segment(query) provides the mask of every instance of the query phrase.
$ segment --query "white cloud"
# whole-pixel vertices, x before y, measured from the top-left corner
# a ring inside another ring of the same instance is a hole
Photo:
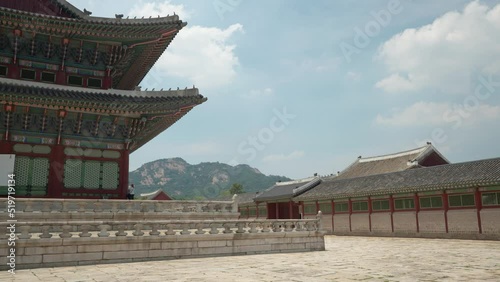
[[[164,17],[168,15],[173,15],[174,13],[179,16],[181,20],[185,20],[190,19],[191,13],[187,11],[183,5],[176,5],[169,2],[171,1],[165,1],[161,3],[153,2],[148,2],[144,3],[144,1],[140,1],[134,5],[129,13],[130,18],[135,16],[139,18],[146,17],[144,18],[153,17]]]
[[[288,161],[302,158],[305,154],[303,151],[300,151],[296,150],[287,155],[283,154],[279,154],[269,155],[263,158],[263,161],[266,162],[277,162]]]
[[[388,68],[391,74],[377,83],[375,86],[389,92],[397,92],[419,90],[430,88],[449,93],[462,93],[470,91],[471,72],[476,71],[491,73],[500,71],[500,37],[495,35],[500,33],[500,4],[492,8],[475,1],[469,4],[460,12],[450,12],[438,18],[431,24],[415,29],[408,29],[386,41],[379,49],[377,58],[381,60]]]
[[[228,40],[237,32],[243,32],[243,27],[239,24],[234,24],[225,29],[197,26],[183,28],[176,37],[172,44],[160,58],[156,64],[158,70],[164,72],[170,76],[187,79],[193,84],[205,89],[221,87],[230,83],[236,75],[236,68],[239,64],[239,60],[234,51],[236,46],[228,43]]]
[[[267,88],[263,89],[258,89],[252,90],[248,93],[244,94],[243,97],[249,99],[258,99],[272,97],[274,93],[274,90],[271,88]]]
[[[435,126],[448,124],[454,127],[462,126],[463,124],[470,125],[478,123],[482,121],[500,119],[500,106],[492,106],[485,104],[470,105],[466,104],[460,105],[456,104],[427,102],[418,102],[404,109],[394,109],[391,115],[385,117],[381,115],[377,115],[375,122],[380,125],[393,126],[398,126],[402,127],[406,126],[433,125]]]
[[[214,27],[194,26],[186,26],[179,32],[171,44],[158,60],[152,70],[155,74],[155,80],[159,81],[168,76],[188,80],[189,83],[203,89],[216,88],[229,84],[236,77],[236,69],[239,65],[239,60],[235,53],[236,45],[230,43],[230,39],[238,32],[243,32],[243,26],[239,24],[234,24],[224,29]],[[175,5],[167,1],[161,3],[147,2],[141,2],[135,5],[129,14],[146,17],[153,16],[153,17],[171,15],[175,12],[183,20],[189,19],[191,13],[185,9],[183,5]]]
[[[355,81],[360,81],[361,77],[361,74],[357,72],[352,71],[348,71],[350,72],[347,72],[346,77],[348,80]]]

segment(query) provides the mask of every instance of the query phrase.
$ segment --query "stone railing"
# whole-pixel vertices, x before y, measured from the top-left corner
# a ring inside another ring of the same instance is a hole
[[[14,223],[6,222],[0,223],[0,228],[7,231],[0,233],[0,241],[15,241],[14,251],[8,248],[0,248],[0,271],[10,268],[23,269],[30,268],[126,262],[201,257],[289,252],[319,251],[324,250],[324,233],[321,229],[321,214],[315,219],[291,220],[147,220],[125,221],[119,220],[63,221],[18,221]]]
[[[167,201],[113,200],[60,199],[26,198],[18,198],[16,201],[16,212],[31,213],[43,212],[48,213],[78,213],[101,212],[126,213],[136,212],[149,213],[184,213],[188,212],[201,213],[237,213],[238,209],[237,202],[233,201]],[[7,206],[7,200],[0,201]],[[0,209],[0,214],[5,211]]]
[[[180,236],[210,234],[210,235],[223,234],[264,233],[292,232],[311,231],[321,231],[320,219],[305,219],[303,220],[240,220],[236,221],[224,220],[204,220],[168,221],[129,221],[125,222],[109,221],[78,221],[32,222],[16,222],[17,239],[25,239],[71,238],[106,237],[128,237],[155,236]],[[0,228],[6,230],[10,225],[10,223],[0,223]],[[7,239],[7,234],[1,233],[0,239]]]

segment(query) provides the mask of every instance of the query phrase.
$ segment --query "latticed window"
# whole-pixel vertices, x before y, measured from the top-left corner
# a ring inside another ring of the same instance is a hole
[[[14,166],[16,196],[45,196],[47,193],[47,189],[49,169],[49,160],[46,158],[32,158],[20,156],[16,156]],[[2,186],[0,192],[0,194],[7,195],[7,186]]]
[[[320,211],[324,214],[331,214],[332,212],[332,204],[330,203],[320,203],[319,206]]]
[[[442,208],[443,206],[442,196],[434,196],[432,197],[424,197],[420,198],[420,208],[424,209],[427,208]]]
[[[264,205],[263,207],[259,207],[259,217],[267,217],[267,209]]]
[[[397,210],[414,209],[415,207],[414,203],[414,199],[395,199],[394,202],[396,211]]]
[[[339,203],[335,203],[335,212],[347,212],[349,211],[348,206],[348,202],[341,202]]]
[[[317,212],[316,205],[315,203],[311,203],[309,204],[305,204],[304,207],[304,214],[316,214]]]
[[[452,207],[460,207],[475,206],[474,194],[465,194],[463,195],[449,195],[449,206]]]
[[[389,200],[373,200],[372,203],[372,208],[374,211],[378,211],[389,210],[390,208]]]
[[[482,196],[482,204],[486,206],[493,205],[500,205],[500,192],[497,192],[493,193],[483,193]]]
[[[368,202],[366,201],[361,201],[357,202],[352,202],[352,210],[356,212],[363,211],[368,211]]]
[[[256,208],[249,208],[249,216],[256,216],[256,212],[257,212]]]
[[[119,181],[119,167],[117,162],[108,162],[88,161],[76,159],[69,159],[65,161],[64,172],[64,186],[67,188],[72,188],[101,189],[99,188],[113,190],[118,189]]]

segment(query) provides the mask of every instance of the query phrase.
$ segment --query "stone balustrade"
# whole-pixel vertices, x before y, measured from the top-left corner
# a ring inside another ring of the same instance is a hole
[[[19,221],[15,223],[15,264],[16,269],[62,266],[142,261],[214,256],[257,254],[270,253],[316,251],[324,250],[324,236],[325,232],[321,231],[320,215],[315,219],[293,220],[182,220],[98,221],[94,220],[90,221]],[[0,270],[6,270],[13,258],[6,257],[11,251],[6,245],[0,248]],[[0,233],[0,240],[6,241],[14,236],[10,234]],[[12,224],[3,222],[0,227],[5,230]]]
[[[302,220],[210,220],[158,221],[65,221],[43,222],[16,222],[18,239],[26,240],[31,239],[68,238],[74,238],[81,237],[85,238],[110,237],[128,237],[155,236],[180,236],[209,234],[213,235],[220,234],[267,233],[313,231],[320,231],[321,228],[319,219],[306,219]],[[11,223],[0,223],[0,228],[5,230]],[[6,239],[7,234],[1,233],[0,239]]]
[[[78,199],[55,199],[33,198],[18,198],[16,201],[16,212],[33,213],[41,212],[52,213],[77,213],[100,212],[113,212],[117,213],[136,212],[154,212],[158,213],[167,212],[181,213],[190,212],[202,213],[206,212],[227,213],[238,213],[238,208],[237,203],[232,201],[178,201],[174,200],[170,201],[138,200],[110,200],[100,199],[96,200]],[[3,199],[2,204],[7,203],[7,199]]]

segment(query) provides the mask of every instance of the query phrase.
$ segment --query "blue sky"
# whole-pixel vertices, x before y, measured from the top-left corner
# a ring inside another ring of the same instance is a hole
[[[415,148],[430,140],[452,163],[500,156],[500,94],[500,1],[426,0],[376,0],[372,1],[342,0],[335,1],[325,0],[306,1],[294,0],[201,0],[171,1],[136,0],[113,1],[71,0],[76,7],[92,11],[94,16],[112,17],[116,14],[144,17],[177,13],[187,24],[142,83],[143,88],[171,88],[196,85],[209,101],[197,107],[177,123],[131,155],[130,164],[132,170],[147,162],[162,158],[181,157],[191,163],[218,161],[231,164],[246,163],[266,173],[301,178],[317,173],[323,175],[342,170],[359,156],[372,156]]]

